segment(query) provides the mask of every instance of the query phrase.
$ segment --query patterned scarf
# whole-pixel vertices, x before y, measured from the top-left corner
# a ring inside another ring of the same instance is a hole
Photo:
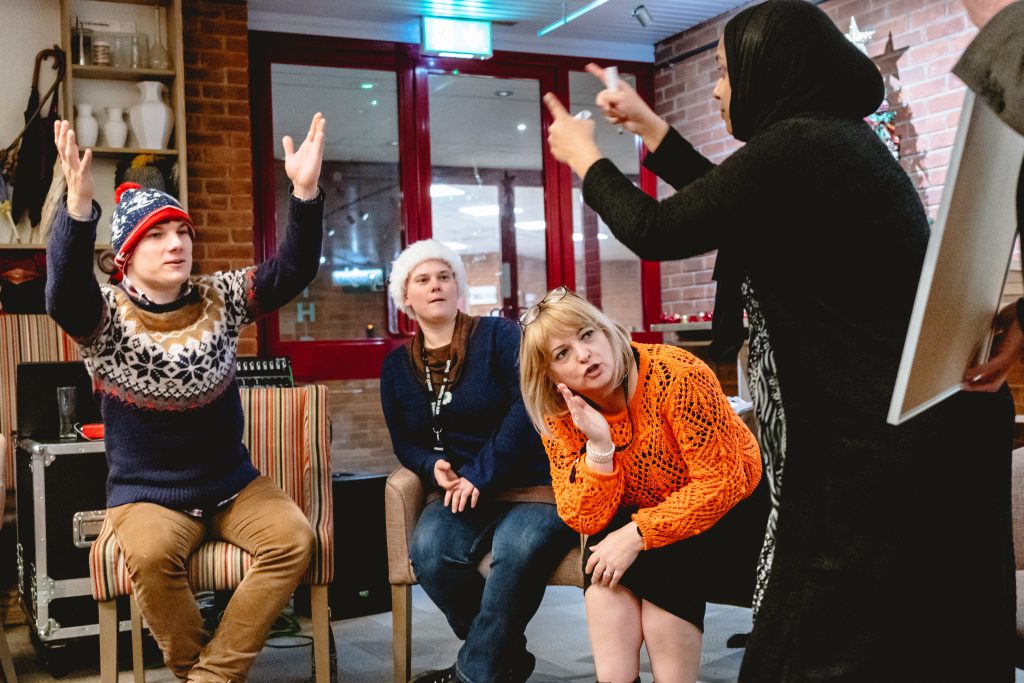
[[[452,361],[450,372],[449,389],[457,382],[459,377],[469,340],[477,324],[479,318],[475,316],[470,316],[461,311],[457,311],[451,344],[434,349],[425,349],[428,363],[431,369],[431,376],[435,387],[439,386],[443,379],[445,365],[450,357]],[[419,330],[409,344],[410,361],[418,378],[423,378],[425,371],[423,360],[424,341],[423,330]]]

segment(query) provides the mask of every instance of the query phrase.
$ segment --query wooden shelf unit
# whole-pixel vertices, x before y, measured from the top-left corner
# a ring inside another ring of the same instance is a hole
[[[116,148],[97,146],[93,147],[95,170],[97,176],[102,170],[111,175],[111,170],[118,162],[143,154],[177,157],[178,171],[178,198],[184,208],[188,208],[187,183],[186,123],[184,77],[184,56],[182,36],[182,0],[60,0],[62,46],[69,62],[63,86],[62,112],[64,117],[73,123],[81,89],[76,84],[100,84],[87,87],[102,89],[107,82],[123,103],[126,95],[115,88],[124,88],[124,84],[151,80],[163,82],[167,87],[167,95],[174,119],[172,135],[168,149],[159,150],[141,149],[132,147]],[[70,64],[72,52],[72,30],[76,17],[88,21],[115,20],[120,17],[119,6],[125,5],[148,8],[149,16],[143,16],[136,30],[149,36],[151,48],[160,39],[152,8],[161,7],[165,17],[163,43],[169,52],[170,64],[169,69],[125,68],[102,65],[86,65]],[[112,188],[103,188],[103,192],[110,191],[108,200],[98,190],[97,197],[105,216],[112,215]],[[103,110],[104,102],[83,100],[99,111]],[[80,16],[83,6],[87,5],[87,15]],[[109,5],[109,12],[97,10],[105,5]],[[128,105],[125,109],[127,119]]]

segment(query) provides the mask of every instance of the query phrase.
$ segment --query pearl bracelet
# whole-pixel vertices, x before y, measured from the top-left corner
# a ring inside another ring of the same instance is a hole
[[[591,441],[589,439],[586,444],[586,448],[587,458],[592,462],[596,464],[606,464],[612,462],[615,451],[614,445],[606,452],[600,452],[595,450]]]

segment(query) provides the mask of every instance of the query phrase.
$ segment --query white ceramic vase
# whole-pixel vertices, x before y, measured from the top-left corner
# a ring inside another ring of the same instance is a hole
[[[142,97],[142,101],[131,107],[129,117],[131,128],[140,148],[147,149],[166,149],[173,125],[173,117],[171,109],[163,100],[162,96],[166,88],[164,84],[158,81],[142,81],[137,84]]]
[[[76,134],[77,143],[80,148],[90,148],[95,146],[98,139],[99,125],[97,120],[93,115],[91,104],[81,103],[77,105],[77,115],[75,121],[74,129]]]
[[[106,107],[107,119],[103,126],[103,131],[107,146],[113,148],[124,148],[127,138],[128,128],[123,118],[123,107]]]

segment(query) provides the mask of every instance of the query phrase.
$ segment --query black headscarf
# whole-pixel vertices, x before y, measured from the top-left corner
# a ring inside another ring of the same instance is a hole
[[[862,118],[876,111],[884,95],[884,86],[880,72],[873,62],[845,37],[826,14],[805,0],[770,0],[740,12],[724,28],[724,42],[731,93],[729,108],[734,137],[744,142],[768,125],[801,113],[820,112],[843,117]]]
[[[772,123],[803,113],[818,112],[843,117],[860,119],[876,111],[884,95],[883,79],[876,65],[845,37],[825,13],[805,0],[769,0],[739,13],[726,24],[723,36],[731,94],[729,109],[733,137],[745,142]],[[745,334],[742,321],[742,269],[728,248],[722,248],[717,255],[714,276],[717,283],[711,355],[719,361],[733,357],[742,344]]]

